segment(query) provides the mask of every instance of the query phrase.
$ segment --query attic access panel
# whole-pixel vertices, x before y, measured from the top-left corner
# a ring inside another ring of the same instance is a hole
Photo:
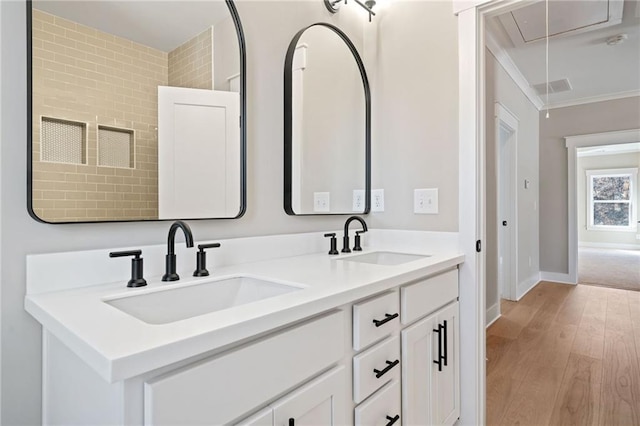
[[[589,1],[549,1],[549,37],[555,37],[581,33],[620,24],[622,20],[623,0],[593,0]],[[520,46],[541,40],[546,37],[546,20],[545,1],[540,1],[504,14],[498,17],[515,46]]]

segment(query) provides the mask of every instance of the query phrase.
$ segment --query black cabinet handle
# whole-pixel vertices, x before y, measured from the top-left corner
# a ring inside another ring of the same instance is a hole
[[[438,333],[438,354],[437,359],[433,361],[434,363],[438,365],[438,371],[442,371],[442,362],[443,358],[442,353],[442,342],[441,338],[443,334],[442,332],[444,328],[442,324],[438,324],[438,328],[437,329],[433,329],[433,332]]]
[[[389,416],[386,416],[386,419],[390,421],[385,425],[387,426],[391,426],[400,419],[400,415],[399,414],[393,417]]]
[[[295,426],[295,419],[293,418],[289,418],[289,420],[288,425],[291,426]]]
[[[392,314],[387,314],[389,313],[385,314],[385,318],[381,320],[378,320],[374,319],[373,322],[377,328],[384,324],[398,317],[399,315],[398,313]]]
[[[443,358],[444,362],[444,366],[447,366],[448,363],[447,340],[448,331],[447,326],[447,322],[445,319],[443,322],[444,337],[443,335],[443,350],[444,356]]]
[[[399,364],[400,360],[390,361],[386,361],[387,366],[382,370],[379,370],[375,369],[372,371],[376,374],[376,378],[380,378],[381,377],[394,367]]]

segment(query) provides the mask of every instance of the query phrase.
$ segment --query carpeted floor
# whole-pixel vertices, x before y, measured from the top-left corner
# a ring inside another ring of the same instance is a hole
[[[596,249],[598,248],[579,248],[578,257],[578,282],[580,283],[640,291],[640,250]]]

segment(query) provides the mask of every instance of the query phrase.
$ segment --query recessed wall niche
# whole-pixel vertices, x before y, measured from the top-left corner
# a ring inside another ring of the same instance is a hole
[[[48,117],[41,117],[41,124],[40,157],[42,162],[48,162],[74,164],[86,164],[87,160],[86,149],[87,151],[87,127],[86,123],[71,121]]]
[[[135,168],[135,134],[133,130],[116,128],[99,125],[97,138],[98,144],[98,165],[102,166],[124,168]]]

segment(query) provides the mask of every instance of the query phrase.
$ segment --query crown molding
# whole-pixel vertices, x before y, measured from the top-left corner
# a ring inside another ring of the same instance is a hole
[[[496,39],[494,34],[490,31],[486,31],[485,36],[485,40],[486,46],[506,72],[529,100],[536,108],[537,110],[541,110],[545,104],[540,97],[539,97],[508,54],[499,44]]]
[[[631,97],[640,97],[640,90],[633,90],[629,91],[621,92],[611,94],[607,94],[576,99],[559,102],[553,102],[546,106],[545,104],[544,108],[552,109],[568,107],[573,106],[593,103],[621,99]]]

